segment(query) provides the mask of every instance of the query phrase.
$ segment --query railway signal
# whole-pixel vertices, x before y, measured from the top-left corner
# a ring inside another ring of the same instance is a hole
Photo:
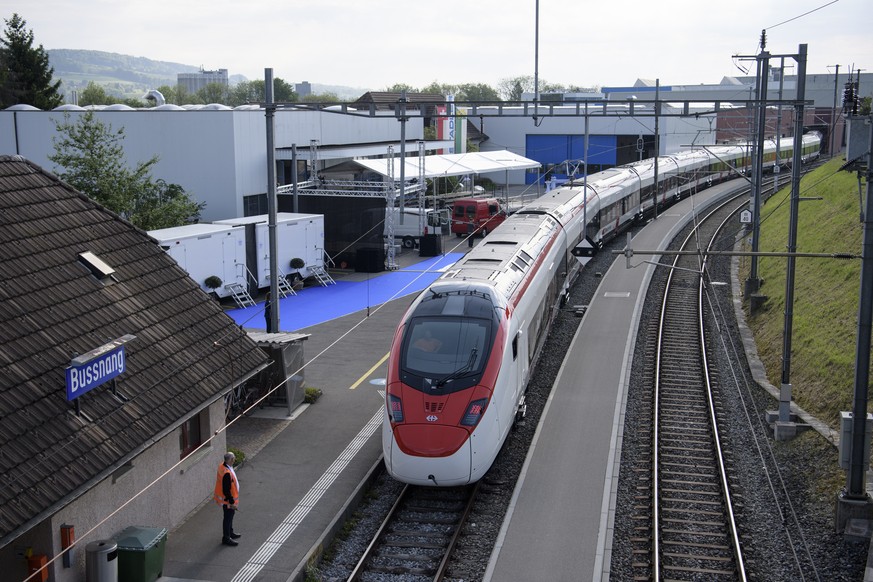
[[[578,245],[571,250],[571,252],[576,258],[580,260],[593,257],[597,253],[597,248],[585,238]]]

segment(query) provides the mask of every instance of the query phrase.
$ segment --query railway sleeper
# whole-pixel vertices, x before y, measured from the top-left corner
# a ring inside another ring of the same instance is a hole
[[[448,540],[444,540],[442,543],[434,542],[408,541],[393,541],[386,543],[386,548],[411,548],[434,549],[441,550],[446,548],[448,544]]]
[[[726,548],[723,544],[719,545],[707,544],[692,542],[685,542],[681,543],[668,541],[665,541],[660,545],[665,546],[677,546],[683,548],[696,548],[703,549],[711,551],[722,551]]]
[[[444,528],[440,531],[428,531],[420,529],[395,529],[390,532],[389,539],[418,537],[421,538],[445,538],[449,536],[454,532],[455,528]]]
[[[402,561],[433,562],[434,560],[442,558],[442,553],[435,553],[431,555],[425,554],[398,553],[390,552],[383,552],[379,554],[379,559],[386,559]]]
[[[458,524],[458,515],[450,515],[443,517],[434,517],[433,514],[429,515],[423,514],[420,516],[408,516],[404,515],[400,517],[399,522],[402,523],[410,524],[409,527],[415,527],[415,524],[426,525],[444,525],[453,526]]]
[[[704,498],[715,496],[721,497],[721,492],[719,484],[715,483],[701,482],[695,482],[672,480],[662,480],[660,489],[664,495],[676,493],[691,496],[704,496]],[[703,490],[707,486],[711,490]]]
[[[664,516],[662,521],[677,521],[681,522],[692,521],[687,517],[681,517],[681,515],[692,515],[707,518],[705,522],[709,522],[718,519],[718,523],[722,523],[723,513],[716,511],[707,511],[695,508],[674,508],[664,508],[662,512]]]
[[[697,506],[706,506],[712,508],[716,508],[720,510],[723,506],[720,500],[715,501],[697,500],[685,498],[663,498],[662,501],[664,510],[683,511],[700,511]],[[722,515],[722,514],[719,510],[719,514]]]
[[[663,569],[670,571],[685,572],[699,574],[703,574],[719,576],[730,576],[732,579],[736,574],[734,569],[729,570],[717,569],[719,570],[693,567],[684,567],[672,566],[668,568],[666,567]]]
[[[687,530],[680,530],[665,528],[661,530],[662,535],[667,534],[678,536],[686,536],[692,534],[695,536],[704,536],[710,538],[725,539],[725,531],[717,531],[713,532],[709,531],[697,531],[691,532]],[[684,542],[675,541],[674,543],[681,545],[685,545]],[[661,543],[667,543],[666,539],[665,541]]]
[[[716,562],[732,562],[733,558],[730,556],[720,555],[716,556],[708,555],[692,554],[680,553],[666,552],[662,554],[665,557],[669,557],[674,559],[685,560],[713,561]]]
[[[701,461],[709,465],[713,464],[712,455],[704,455],[692,454],[695,453],[699,453],[702,449],[693,449],[686,447],[664,447],[661,451],[661,456],[667,456],[668,459],[671,458],[671,452],[673,457],[684,460],[687,459],[692,459],[696,461]]]
[[[397,567],[371,565],[366,569],[370,572],[397,575],[403,575],[405,574],[423,576],[433,576],[435,572],[435,568],[410,568],[397,566]]]
[[[466,502],[453,501],[427,500],[429,501],[422,504],[420,500],[413,504],[409,504],[403,507],[403,513],[430,513],[453,514],[458,514],[462,512]]]

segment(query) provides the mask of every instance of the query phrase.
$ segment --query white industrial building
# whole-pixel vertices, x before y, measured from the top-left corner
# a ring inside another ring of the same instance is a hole
[[[267,180],[266,122],[264,109],[252,104],[235,108],[214,104],[203,106],[165,106],[137,109],[119,105],[93,109],[100,120],[116,130],[124,128],[126,138],[123,143],[129,164],[160,156],[151,175],[182,186],[196,201],[207,203],[200,219],[207,222],[266,213]],[[391,109],[377,109],[373,115],[364,110],[348,116],[337,106],[320,111],[278,108],[274,119],[278,185],[291,183],[291,146],[296,146],[299,180],[304,181],[327,168],[356,158],[385,157],[391,145],[396,157],[400,152],[401,124]],[[508,151],[542,163],[541,169],[504,171],[481,174],[499,185],[521,185],[561,177],[561,162],[585,159],[585,117],[570,114],[577,105],[556,105],[543,100],[537,120],[508,106],[500,107],[478,107],[468,118],[482,134],[481,151]],[[632,87],[602,89],[612,111],[629,111],[634,96],[641,101],[633,105],[636,115],[589,115],[588,161],[590,172],[654,155],[654,120],[649,103],[655,96],[654,84],[640,80]],[[685,100],[748,100],[750,93],[748,80],[730,80],[717,85],[660,86],[663,116],[659,118],[659,152],[662,156],[693,145],[713,144],[717,139],[716,115],[668,116]],[[21,155],[51,171],[57,170],[50,161],[57,123],[84,113],[84,109],[69,104],[48,112],[18,105],[0,112],[0,154]],[[814,100],[825,131],[831,123],[820,111],[831,108],[835,92],[849,77],[811,74],[807,78],[807,95]],[[405,129],[407,154],[416,156],[427,120],[419,111],[410,112]],[[787,75],[782,81],[785,100],[793,98],[797,80]],[[428,141],[427,153],[454,147],[447,141]],[[350,179],[380,179],[362,169],[347,173]],[[860,75],[861,95],[869,94],[871,74]],[[287,204],[291,196],[280,196],[280,211],[298,211]],[[324,214],[320,207],[299,210]],[[770,80],[771,95],[777,82]]]
[[[195,94],[201,89],[205,88],[208,84],[218,84],[224,87],[228,86],[228,69],[208,70],[201,70],[199,72],[193,73],[177,73],[177,84],[185,90],[189,94]]]
[[[180,185],[198,202],[207,203],[201,217],[205,222],[263,213],[267,187],[266,111],[255,106],[244,106],[233,109],[218,105],[187,109],[173,105],[139,109],[118,105],[95,110],[96,118],[116,130],[124,128],[125,137],[123,144],[128,164],[143,162],[157,154],[161,159],[152,169],[152,176]],[[299,160],[307,160],[313,139],[318,145],[318,158],[322,165],[361,156],[385,155],[391,144],[399,154],[400,124],[392,114],[371,117],[346,115],[328,111],[278,110],[274,117],[274,139],[280,171],[276,174],[280,185],[290,181],[290,150],[293,144],[299,148]],[[54,153],[53,140],[57,135],[56,124],[83,114],[85,109],[67,105],[48,112],[25,106],[17,106],[0,112],[0,154],[20,155],[50,171],[58,170],[47,157]],[[423,118],[413,116],[406,124],[406,135],[411,151],[418,151],[413,144],[423,136]]]
[[[499,184],[532,184],[554,178],[561,179],[566,176],[565,161],[585,161],[585,145],[586,125],[583,107],[543,104],[536,110],[528,105],[526,117],[521,115],[521,108],[501,107],[504,115],[499,117],[487,117],[497,111],[497,107],[481,107],[476,110],[484,115],[482,131],[489,138],[480,145],[481,151],[508,150],[541,163],[541,168],[510,171],[507,176],[489,176]],[[589,108],[587,161],[591,172],[653,156],[655,152],[655,119],[651,105],[634,104],[632,117],[630,103],[609,104],[606,115],[602,106],[592,104]],[[715,114],[684,117],[666,116],[677,111],[664,103],[658,122],[659,152],[664,155],[695,145],[708,145],[715,142]],[[539,114],[536,121],[532,118],[535,112]]]

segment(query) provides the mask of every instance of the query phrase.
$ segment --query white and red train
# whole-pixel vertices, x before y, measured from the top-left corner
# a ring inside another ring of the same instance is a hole
[[[656,198],[660,208],[736,173],[748,173],[751,161],[746,145],[717,146],[660,157],[657,193],[654,184],[654,161],[646,160],[589,175],[586,187],[577,182],[553,190],[517,211],[414,300],[395,332],[388,363],[385,417],[382,436],[385,467],[395,479],[416,485],[453,486],[476,482],[488,471],[517,418],[524,413],[524,393],[554,314],[581,267],[571,251],[580,244],[596,248],[653,210]],[[803,137],[803,161],[819,156],[820,135],[813,132]],[[776,143],[765,146],[764,164],[771,171],[776,162]],[[780,148],[782,162],[792,160],[791,144]]]

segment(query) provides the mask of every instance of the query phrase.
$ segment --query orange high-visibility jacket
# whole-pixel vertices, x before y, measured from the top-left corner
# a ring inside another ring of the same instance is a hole
[[[218,469],[213,497],[215,502],[221,505],[232,505],[239,502],[238,484],[234,474],[223,462]],[[225,479],[229,484],[225,487]]]

